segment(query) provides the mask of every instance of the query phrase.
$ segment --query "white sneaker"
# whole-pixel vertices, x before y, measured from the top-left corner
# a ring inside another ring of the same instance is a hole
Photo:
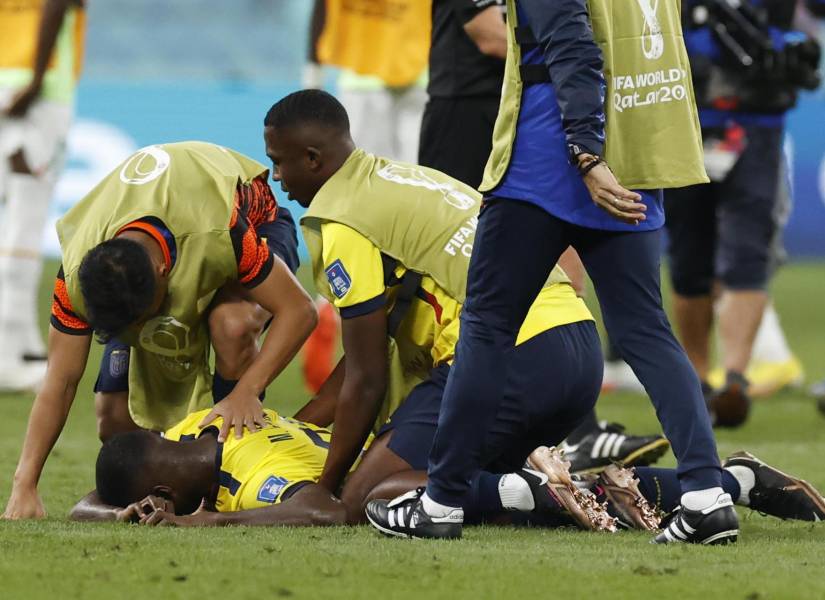
[[[42,385],[45,378],[47,366],[45,361],[31,361],[29,362],[19,361],[15,363],[0,365],[0,392],[10,393],[11,392],[23,392],[38,391]]]

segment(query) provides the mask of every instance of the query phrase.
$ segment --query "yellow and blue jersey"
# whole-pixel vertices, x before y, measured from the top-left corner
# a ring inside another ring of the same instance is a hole
[[[385,282],[381,252],[370,240],[353,229],[340,223],[328,221],[321,225],[322,256],[332,292],[334,304],[344,319],[371,313],[380,308],[390,309],[400,286]],[[427,354],[432,365],[452,362],[459,333],[459,317],[462,305],[448,294],[430,277],[424,276],[407,314],[395,337],[404,355],[414,357],[418,354],[418,362],[423,362],[422,354]],[[518,336],[518,345],[551,328],[594,318],[569,283],[560,283],[543,288],[532,306]],[[393,280],[399,283],[406,270],[400,263],[395,269]]]
[[[253,433],[245,430],[242,439],[236,439],[232,430],[226,441],[218,445],[216,456],[216,468],[219,486],[215,502],[218,511],[231,512],[262,507],[281,502],[299,485],[317,482],[322,472],[330,443],[331,431],[316,426],[281,416],[273,410],[264,409],[266,426]],[[217,433],[223,423],[220,417],[203,431],[197,426],[209,411],[203,410],[191,414],[163,434],[165,438],[174,441],[192,440],[203,434]]]

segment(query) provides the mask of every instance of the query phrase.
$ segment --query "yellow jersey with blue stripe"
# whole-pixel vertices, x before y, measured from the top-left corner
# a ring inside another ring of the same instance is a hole
[[[216,467],[219,487],[215,500],[215,507],[222,512],[232,512],[257,508],[279,503],[297,490],[297,486],[310,482],[315,483],[320,478],[327,455],[331,434],[329,430],[282,416],[270,409],[264,409],[266,426],[255,432],[244,431],[242,439],[236,439],[232,430],[226,441],[218,446],[216,454]],[[183,442],[195,439],[201,435],[217,434],[222,422],[221,417],[202,430],[197,426],[209,411],[203,410],[191,414],[163,434],[166,439]]]
[[[348,226],[328,220],[321,225],[322,255],[333,293],[334,304],[344,319],[371,313],[380,308],[390,309],[398,292],[399,285],[386,285],[380,249],[367,238]],[[396,339],[403,336],[403,346],[417,348],[419,352],[408,352],[405,370],[417,371],[421,365],[429,363],[434,366],[452,361],[459,334],[459,317],[462,305],[443,290],[431,277],[423,276],[416,296],[412,301],[408,312],[396,335]],[[549,329],[563,325],[593,319],[592,315],[569,283],[558,283],[542,289],[522,325],[517,340],[520,344]],[[400,281],[407,269],[400,263],[395,269],[393,280]]]

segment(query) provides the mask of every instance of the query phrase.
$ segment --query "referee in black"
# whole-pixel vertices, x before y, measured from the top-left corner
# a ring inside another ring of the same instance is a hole
[[[429,58],[429,82],[427,90],[429,97],[422,120],[418,158],[421,165],[437,169],[475,188],[480,185],[485,165],[491,151],[493,127],[498,113],[507,47],[507,32],[504,20],[504,0],[433,0],[432,43]]]

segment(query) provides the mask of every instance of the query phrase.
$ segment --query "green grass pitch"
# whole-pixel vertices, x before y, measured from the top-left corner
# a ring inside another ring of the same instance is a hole
[[[732,548],[654,547],[647,543],[650,536],[636,533],[590,534],[572,530],[521,530],[493,527],[467,528],[463,541],[435,542],[384,539],[369,528],[297,529],[236,528],[215,530],[143,529],[137,526],[72,524],[65,517],[74,501],[93,487],[93,462],[98,448],[91,390],[96,372],[97,347],[66,427],[47,465],[39,488],[50,516],[43,522],[0,523],[0,598],[257,598],[570,598],[723,598],[728,599],[825,598],[825,524],[790,523],[742,510],[742,541]],[[742,447],[825,490],[825,419],[816,412],[813,402],[800,391],[789,391],[758,403],[747,426],[735,432],[719,432],[719,449],[723,455]],[[804,263],[783,268],[774,284],[775,300],[792,345],[804,363],[810,379],[825,376],[824,264]],[[0,502],[5,506],[32,399],[31,395],[0,395]],[[636,432],[659,430],[648,400],[628,394],[611,394],[599,400],[600,417],[623,422]],[[266,404],[288,414],[308,397],[293,366],[269,390]],[[48,305],[53,264],[46,266],[42,302],[44,315]],[[661,463],[674,465],[670,454]]]

